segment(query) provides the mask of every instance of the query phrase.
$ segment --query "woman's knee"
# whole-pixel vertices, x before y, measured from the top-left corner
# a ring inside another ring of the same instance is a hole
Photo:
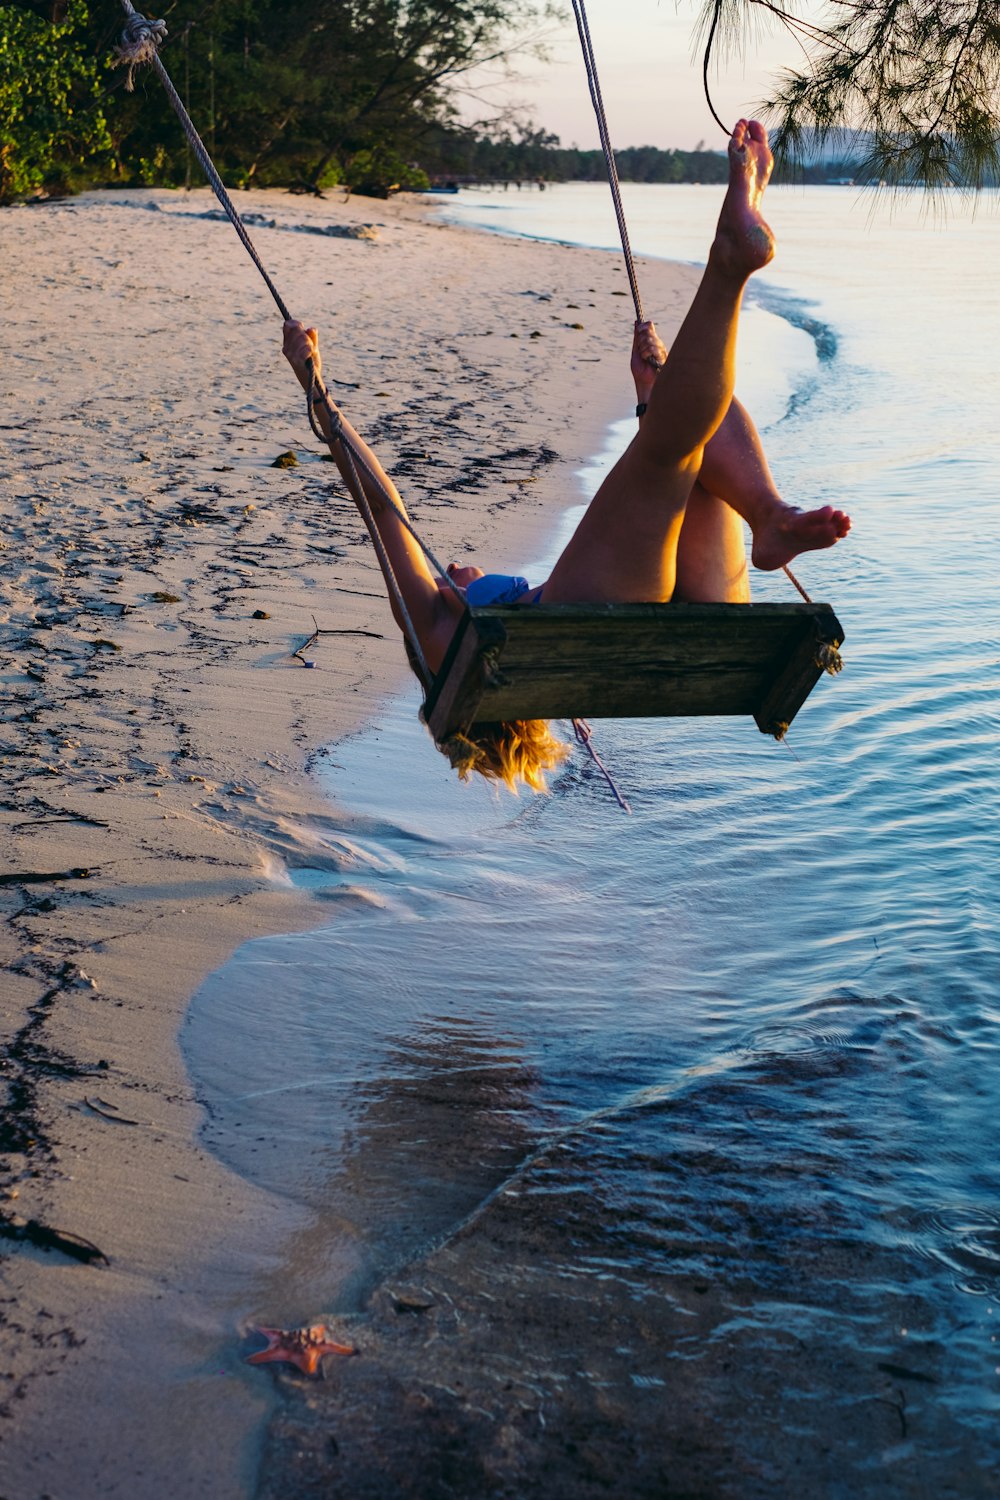
[[[676,473],[678,477],[687,477],[693,486],[703,465],[704,446],[691,449],[676,441],[670,433],[657,432],[652,426],[647,430],[645,425],[640,431],[637,441],[641,446],[643,459],[661,472]]]

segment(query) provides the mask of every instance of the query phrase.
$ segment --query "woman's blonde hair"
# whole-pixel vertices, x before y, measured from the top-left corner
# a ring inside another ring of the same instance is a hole
[[[569,747],[552,734],[549,720],[528,720],[482,722],[468,735],[457,733],[442,741],[435,740],[436,747],[446,756],[463,781],[474,772],[489,780],[502,781],[516,794],[519,779],[538,792],[547,791],[545,773],[557,768],[570,754]],[[404,634],[404,644],[409,665],[426,689],[418,658],[408,637]]]
[[[538,792],[546,791],[545,773],[558,767],[569,755],[569,748],[552,733],[549,720],[516,720],[479,723],[466,735],[458,733],[437,745],[464,781],[474,772],[489,780],[502,781],[516,794],[519,779]]]

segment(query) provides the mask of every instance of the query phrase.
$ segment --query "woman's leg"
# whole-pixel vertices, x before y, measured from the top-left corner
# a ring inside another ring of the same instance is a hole
[[[675,585],[677,549],[686,505],[702,464],[704,447],[724,419],[733,397],[736,334],[743,289],[751,273],[771,260],[774,241],[758,207],[773,164],[764,129],[756,122],[739,121],[729,145],[730,181],[706,269],[691,307],[676,338],[670,358],[656,379],[645,420],[632,444],[603,483],[545,585],[545,603],[595,601],[623,602],[671,599]]]
[[[801,552],[831,547],[850,530],[850,519],[843,511],[827,506],[806,513],[786,504],[778,493],[752,419],[734,396],[726,416],[704,450],[702,466],[688,502],[677,548],[675,599],[690,602],[749,602],[750,592],[742,517],[752,526],[754,565],[764,570],[778,568]]]
[[[708,491],[726,501],[747,521],[753,534],[752,559],[755,567],[764,571],[780,568],[802,552],[830,548],[850,531],[851,521],[844,511],[828,505],[805,512],[783,501],[772,478],[754,422],[735,397],[724,419],[705,449],[700,481]]]
[[[718,496],[709,492],[700,481],[695,484],[686,508],[677,548],[674,600],[691,603],[747,603],[751,600],[743,522],[735,510]]]
[[[831,547],[850,530],[850,519],[843,511],[826,506],[806,513],[786,504],[778,493],[754,424],[735,396],[725,417],[705,449],[700,474],[688,504],[678,544],[675,599],[691,602],[749,602],[750,594],[742,518],[747,519],[753,533],[753,563],[763,570],[778,568],[803,551]]]
[[[766,486],[777,496],[755,427],[734,396],[724,420],[703,451],[702,469],[687,502],[677,548],[674,601],[749,603],[750,589],[742,518],[704,480],[709,473],[729,489]],[[656,377],[667,361],[667,351],[652,322],[636,322],[630,366],[641,411],[645,413]],[[733,431],[735,413],[745,419],[742,425],[743,441]],[[717,461],[718,450],[724,450],[724,462]]]

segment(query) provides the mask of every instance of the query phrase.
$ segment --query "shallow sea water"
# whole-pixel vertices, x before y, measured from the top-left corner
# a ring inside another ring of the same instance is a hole
[[[199,990],[182,1036],[189,1069],[211,1114],[205,1138],[235,1168],[316,1213],[308,1250],[261,1283],[274,1319],[359,1309],[383,1277],[434,1247],[505,1183],[558,1201],[586,1181],[589,1230],[573,1269],[593,1274],[624,1317],[665,1276],[721,1287],[728,1318],[662,1352],[666,1383],[734,1332],[769,1349],[780,1335],[925,1398],[947,1422],[902,1424],[892,1463],[932,1466],[938,1493],[989,1494],[1000,1459],[1000,795],[997,772],[1000,629],[995,560],[1000,523],[1000,382],[992,337],[999,311],[1000,222],[993,199],[934,222],[906,203],[878,212],[850,189],[773,190],[768,203],[781,248],[747,323],[744,398],[761,416],[772,466],[789,498],[848,503],[856,528],[842,548],[803,560],[798,571],[813,596],[832,601],[846,629],[844,674],[820,683],[780,747],[748,724],[717,720],[598,724],[596,742],[634,808],[621,815],[592,766],[574,757],[547,798],[514,799],[456,785],[417,723],[415,698],[388,704],[366,732],[331,748],[324,775],[337,812],[289,876],[320,899],[316,932],[249,943]],[[543,195],[461,195],[462,220],[514,232],[606,243],[602,189],[569,187]],[[696,260],[717,205],[706,189],[641,189],[628,206],[638,250]],[[835,1493],[862,1493],[869,1457],[852,1453]],[[788,1378],[787,1422],[821,1431]],[[572,1163],[535,1154],[563,1133],[573,1142]],[[788,597],[786,584],[757,576],[756,597]]]

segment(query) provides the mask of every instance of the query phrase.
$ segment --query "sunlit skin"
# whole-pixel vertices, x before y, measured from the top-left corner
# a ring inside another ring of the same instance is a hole
[[[752,420],[733,395],[736,335],[743,290],[750,276],[773,258],[774,238],[760,211],[772,164],[765,130],[758,122],[740,120],[729,142],[729,183],[703,278],[669,355],[650,322],[635,325],[631,363],[638,399],[648,405],[635,437],[601,485],[546,581],[523,599],[526,605],[543,592],[545,603],[684,601],[693,602],[746,602],[749,592],[741,518],[750,525],[754,566],[764,570],[779,568],[804,551],[828,548],[846,536],[851,524],[845,511],[827,505],[806,513],[786,504],[778,494]],[[429,667],[438,670],[465,607],[460,594],[431,572],[421,549],[363,471],[360,478]],[[284,329],[284,352],[305,390],[310,386],[310,363],[320,378],[321,361],[316,330],[292,321]],[[404,504],[373,453],[345,419],[342,431],[401,510]],[[446,573],[460,591],[484,572],[480,567],[453,562]],[[345,452],[339,438],[330,441],[331,453],[346,478]],[[330,440],[329,416],[320,404],[318,418]],[[402,630],[403,622],[390,590],[393,614]]]
[[[446,570],[448,577],[455,586],[464,590],[476,579],[485,576],[484,570],[478,567],[470,565],[463,566],[453,562],[448,565]],[[437,581],[440,589],[449,593],[453,593],[444,578],[439,577]]]

